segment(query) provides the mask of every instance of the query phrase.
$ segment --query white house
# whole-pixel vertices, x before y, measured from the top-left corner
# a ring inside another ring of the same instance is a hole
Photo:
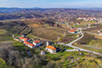
[[[51,52],[49,53],[55,54],[56,52],[56,48],[54,47],[49,45],[49,46],[46,47],[46,51]]]
[[[27,42],[29,41],[24,41],[24,44],[29,47],[32,48],[34,48],[35,45],[31,43]]]
[[[37,40],[32,43],[36,46],[40,46],[41,44],[40,40]]]
[[[40,55],[45,55],[45,53],[46,52],[42,51],[41,50]]]

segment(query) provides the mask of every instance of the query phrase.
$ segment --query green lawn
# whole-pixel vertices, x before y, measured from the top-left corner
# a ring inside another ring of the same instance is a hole
[[[4,60],[0,58],[0,68],[12,68],[6,64]]]
[[[75,28],[87,26],[85,25],[70,25]]]
[[[7,31],[3,29],[0,29],[0,35],[5,34]]]

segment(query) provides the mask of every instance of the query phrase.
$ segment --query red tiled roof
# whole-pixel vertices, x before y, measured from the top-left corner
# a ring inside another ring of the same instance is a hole
[[[33,46],[35,45],[26,41],[23,42],[26,44],[32,46]]]
[[[71,29],[73,30],[69,30],[69,32],[74,32],[78,29]]]
[[[48,45],[50,46],[45,47],[53,50],[56,50],[56,48],[52,46]]]
[[[38,43],[41,41],[37,40],[33,42]]]
[[[102,34],[102,32],[98,33],[101,34]]]
[[[18,38],[21,39],[28,40],[28,38],[20,37]]]

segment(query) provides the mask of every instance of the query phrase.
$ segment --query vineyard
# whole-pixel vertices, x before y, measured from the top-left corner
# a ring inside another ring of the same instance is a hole
[[[100,40],[91,40],[89,44],[90,46],[94,46],[100,48],[102,48],[102,41]]]

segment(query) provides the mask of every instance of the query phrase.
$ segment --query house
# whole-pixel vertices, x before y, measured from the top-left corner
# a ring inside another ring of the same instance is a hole
[[[98,31],[98,34],[101,35],[102,35],[102,31]]]
[[[80,37],[80,34],[77,34],[77,37]]]
[[[98,19],[94,17],[80,17],[77,19],[83,19],[85,21],[94,21]]]
[[[15,38],[14,39],[15,41],[19,41],[19,39]]]
[[[37,40],[33,42],[34,45],[38,47],[38,46],[42,45],[41,44],[40,40]]]
[[[46,52],[42,51],[41,50],[40,55],[45,55],[45,53]]]
[[[76,29],[72,29],[67,31],[70,33],[77,33],[78,30]]]
[[[55,54],[56,52],[56,48],[50,45],[46,47],[46,51],[51,52],[49,53]]]
[[[35,45],[31,43],[27,42],[29,41],[24,41],[24,44],[29,47],[32,48],[34,48]]]
[[[20,41],[25,41],[29,40],[29,38],[19,37]]]
[[[99,32],[99,35],[102,35],[102,32]]]

